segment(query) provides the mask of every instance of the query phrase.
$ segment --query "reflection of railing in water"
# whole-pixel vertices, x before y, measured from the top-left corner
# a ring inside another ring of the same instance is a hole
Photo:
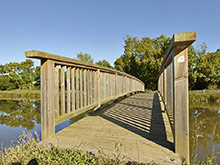
[[[162,64],[159,77],[158,84],[158,90],[160,93],[164,102],[169,118],[170,116],[170,121],[173,132],[174,138],[175,148],[175,152],[178,153],[181,158],[188,164],[190,159],[189,152],[189,126],[188,89],[188,48],[196,39],[196,32],[187,32],[183,33],[175,33],[172,39],[168,50]]]
[[[144,91],[144,83],[138,79],[128,74],[104,67],[85,62],[83,62],[73,59],[56,55],[51,54],[39,51],[25,51],[26,57],[33,58],[41,59],[41,109],[42,139],[45,139],[55,134],[55,125],[56,125],[90,109],[100,107],[100,105],[114,99],[127,94],[139,91]]]

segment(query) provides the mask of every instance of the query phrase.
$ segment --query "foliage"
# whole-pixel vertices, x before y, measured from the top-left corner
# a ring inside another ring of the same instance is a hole
[[[207,53],[207,47],[204,42],[200,47],[201,47],[199,51],[198,49],[198,59],[196,65],[197,79],[196,84],[196,88],[199,89],[216,89],[220,88],[220,52],[211,53]]]
[[[24,61],[20,63],[16,62],[12,62],[8,64],[2,65],[0,67],[1,80],[3,80],[3,81],[0,85],[0,89],[3,90],[21,89],[32,89],[33,87],[33,82],[36,81],[40,81],[40,67],[34,67],[34,64],[32,60],[27,59],[27,60]]]
[[[119,58],[115,61],[115,69],[125,72],[134,76],[141,80],[145,83],[145,88],[153,90],[157,89],[157,85],[158,75],[162,61],[167,49],[168,49],[169,45],[171,39],[166,37],[167,36],[163,35],[160,36],[152,39],[148,37],[144,37],[139,40],[138,38],[134,37],[126,36],[128,37],[124,40],[125,44],[124,49],[124,54]]]
[[[11,90],[16,88],[15,84],[11,82],[8,76],[6,75],[0,75],[0,90]]]
[[[77,54],[77,59],[84,62],[88,62],[93,63],[94,60],[93,59],[91,56],[92,55],[88,55],[90,54],[79,52],[81,53]]]
[[[162,61],[165,55],[170,43],[170,39],[163,35],[155,38],[144,37],[140,39],[133,37],[128,36],[124,41],[125,43],[124,50],[124,54],[115,61],[115,69],[125,72],[134,76],[138,78],[144,82],[146,89],[155,90],[157,89],[158,76]],[[190,89],[220,89],[220,52],[211,53],[207,52],[207,47],[204,42],[197,51],[191,44],[188,49],[188,53],[189,61],[188,59],[189,71],[189,85]]]
[[[113,69],[111,68],[113,68],[109,62],[104,59],[104,60],[101,61],[100,59],[98,62],[94,63],[98,65],[99,65]]]
[[[19,143],[14,147],[8,147],[6,148],[2,151],[0,151],[0,164],[8,164],[15,163],[28,164],[29,161],[34,159],[36,161],[40,164],[46,165],[49,164],[108,164],[112,165],[127,164],[127,162],[122,162],[117,159],[107,159],[105,158],[101,155],[95,157],[94,155],[86,153],[85,155],[82,151],[81,151],[73,149],[62,149],[58,147],[54,146],[46,146],[38,145],[39,138],[35,139],[31,134],[25,134],[23,133],[20,137]],[[138,164],[140,163],[132,162],[128,162],[128,164]]]

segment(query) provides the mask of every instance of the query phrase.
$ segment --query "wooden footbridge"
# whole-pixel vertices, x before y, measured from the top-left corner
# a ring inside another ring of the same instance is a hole
[[[163,61],[159,75],[158,86],[158,92],[152,93],[145,93],[144,83],[138,79],[126,73],[69,58],[34,50],[25,52],[26,57],[41,59],[41,135],[43,144],[51,143],[66,148],[74,148],[95,154],[102,153],[105,157],[141,162],[148,162],[152,161],[161,164],[180,164],[182,162],[189,164],[190,157],[189,152],[189,129],[188,94],[188,46],[196,40],[196,32],[175,33]],[[67,127],[55,134],[55,126],[73,117],[92,109],[96,109],[93,115],[84,118]],[[102,106],[111,101],[115,101],[106,106]]]

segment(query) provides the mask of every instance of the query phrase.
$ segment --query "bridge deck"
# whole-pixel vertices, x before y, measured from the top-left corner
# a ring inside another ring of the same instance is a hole
[[[110,158],[119,157],[119,159],[141,162],[149,162],[153,161],[160,164],[176,164],[179,162],[178,157],[173,151],[173,140],[171,130],[169,126],[168,119],[161,107],[161,104],[157,93],[140,93],[125,98],[103,109],[99,110],[92,115],[84,118],[78,121],[66,128],[62,130],[50,138],[43,141],[43,143],[50,143],[65,148],[74,148],[79,149],[97,154],[102,151],[103,155]]]

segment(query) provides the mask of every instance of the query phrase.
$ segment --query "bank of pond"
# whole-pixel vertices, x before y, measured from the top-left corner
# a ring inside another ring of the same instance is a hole
[[[190,143],[191,161],[196,162],[207,160],[207,155],[211,159],[219,163],[220,163],[220,101],[219,103],[220,95],[219,97],[220,91],[216,92],[203,92],[190,92]],[[41,133],[40,114],[40,98],[23,99],[14,97],[10,99],[0,99],[0,137],[1,149],[7,146],[11,146],[15,145],[23,131],[27,133],[31,133],[34,135],[36,131],[40,138]],[[80,119],[93,113],[93,110],[88,112],[80,115],[64,122],[56,126],[56,132],[66,127]]]

